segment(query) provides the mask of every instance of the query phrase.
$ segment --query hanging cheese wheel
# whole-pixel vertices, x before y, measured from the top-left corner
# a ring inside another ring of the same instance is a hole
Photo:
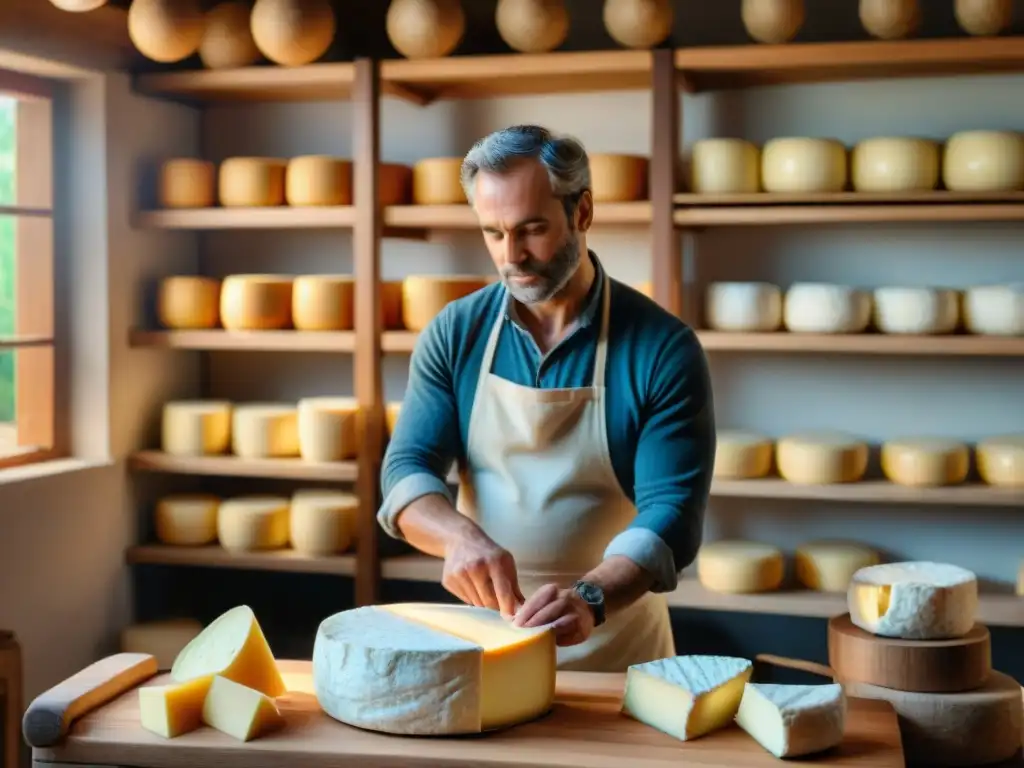
[[[671,34],[674,18],[671,0],[605,0],[603,12],[603,22],[610,36],[623,47],[638,49],[648,49],[664,41]]]
[[[486,286],[489,282],[485,277],[472,275],[450,276],[422,276],[408,276],[403,283],[402,311],[405,328],[414,331],[422,331],[444,308],[447,304]]]
[[[399,330],[403,328],[403,314],[402,310],[403,288],[403,281],[385,281],[380,284],[380,301],[382,313],[382,325],[385,330]]]
[[[78,13],[91,11],[107,5],[108,0],[49,0],[53,5],[58,8],[65,11]]]
[[[232,157],[224,160],[219,167],[218,186],[220,205],[227,207],[262,207],[283,205],[285,201],[285,181],[287,161],[282,159],[259,157]]]
[[[354,278],[350,275],[303,275],[296,277],[293,284],[292,301],[292,320],[296,330],[311,331],[331,331],[352,330],[354,326],[354,297],[355,291]]]
[[[538,53],[551,51],[563,43],[568,33],[569,19],[563,0],[499,0],[496,10],[496,26],[501,37],[512,49],[527,53]]]
[[[393,163],[381,163],[379,167],[378,180],[378,195],[381,206],[408,204],[410,200],[413,174],[412,167],[405,165]]]
[[[253,64],[261,57],[253,39],[250,26],[250,10],[246,3],[234,0],[217,5],[206,14],[206,26],[198,52],[199,56],[206,68],[215,69],[243,67]]]
[[[451,158],[442,157],[419,160],[412,168],[412,199],[414,204],[425,205],[439,205],[464,204],[468,202],[460,178],[462,158]]]
[[[187,58],[197,51],[201,43],[205,27],[205,18],[198,0],[133,0],[128,10],[127,21],[129,38],[141,54],[152,60],[165,63],[177,62]]]
[[[215,165],[209,161],[190,158],[173,158],[165,161],[160,165],[158,194],[160,206],[167,208],[199,208],[213,206],[215,199]]]
[[[912,36],[920,25],[921,17],[918,0],[860,0],[859,9],[859,18],[865,30],[874,37],[882,39],[898,39]]]
[[[219,320],[219,305],[220,283],[217,279],[199,276],[180,275],[166,278],[160,281],[158,292],[158,317],[163,326],[173,329],[204,329],[217,327]]]
[[[1014,8],[1013,0],[955,0],[954,11],[956,19],[960,27],[970,35],[979,36],[996,36],[1011,24],[1013,17]]]
[[[296,156],[289,160],[286,171],[286,185],[285,194],[286,202],[292,206],[339,206],[352,204],[352,189],[353,167],[349,160],[320,155]]]
[[[465,30],[465,16],[459,0],[392,0],[387,12],[386,27],[388,38],[399,53],[410,59],[443,57],[452,53],[461,40]]]
[[[284,66],[300,66],[314,62],[326,53],[333,42],[336,30],[335,16],[329,0],[256,0],[250,19],[250,27],[254,42],[260,52],[270,60]]]
[[[741,8],[742,21],[749,35],[755,40],[762,43],[779,44],[785,43],[792,39],[801,28],[805,20],[805,0],[743,0]]]
[[[590,154],[589,159],[592,195],[595,202],[618,202],[642,200],[647,198],[648,169],[649,163],[646,157],[624,154]]]

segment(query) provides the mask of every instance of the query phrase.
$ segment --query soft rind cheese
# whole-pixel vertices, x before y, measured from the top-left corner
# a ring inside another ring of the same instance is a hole
[[[932,140],[910,137],[877,137],[864,140],[856,144],[851,153],[851,178],[853,189],[859,192],[878,193],[913,192],[933,190],[939,182],[940,154],[939,144]]]
[[[960,313],[960,294],[955,290],[914,287],[883,287],[875,290],[873,296],[873,319],[875,325],[882,333],[922,335],[952,333],[958,325]]]
[[[869,455],[868,445],[851,434],[835,430],[817,430],[789,435],[782,438],[776,443],[776,462],[780,476],[789,482],[796,484],[815,485],[854,482],[861,480],[867,470]]]
[[[231,442],[232,405],[229,401],[213,400],[183,400],[165,402],[162,411],[161,440],[161,451],[178,456],[198,456],[223,454],[229,449]]]
[[[293,280],[290,276],[263,274],[236,274],[224,278],[221,288],[220,301],[220,313],[222,326],[228,330],[276,330],[289,328],[291,323]]]
[[[690,167],[690,188],[692,192],[700,194],[746,194],[759,192],[760,186],[760,150],[756,145],[746,140],[731,138],[712,138],[697,141],[692,145]]]
[[[714,477],[720,479],[749,479],[765,477],[770,471],[773,457],[773,444],[771,439],[761,434],[739,430],[722,430],[716,434],[716,448],[713,472]]]
[[[976,130],[955,133],[946,140],[942,165],[943,178],[946,188],[952,191],[987,192],[998,191],[1015,191],[1024,188],[1024,133],[1010,131]]]
[[[345,206],[353,204],[352,189],[353,167],[351,160],[322,155],[306,155],[291,158],[287,163],[285,177],[285,201],[292,206]]]
[[[958,441],[933,438],[905,438],[888,441],[882,445],[880,458],[882,471],[889,480],[900,485],[916,487],[935,487],[962,483],[966,479],[970,466],[970,454],[968,446]]]
[[[847,701],[841,684],[809,685],[764,684],[747,682],[736,717],[736,724],[776,758],[795,758],[820,752],[838,745],[844,738]]]
[[[282,403],[246,403],[236,405],[232,411],[231,443],[233,454],[243,458],[285,458],[300,456],[300,445],[298,423],[298,410],[296,406]]]
[[[765,332],[777,330],[782,321],[782,293],[779,287],[770,283],[756,282],[720,282],[710,284],[707,289],[706,300],[706,314],[708,327],[715,330],[731,332]]]
[[[832,139],[797,137],[785,137],[770,140],[763,146],[761,156],[761,171],[762,185],[765,191],[779,193],[810,193],[841,192],[847,183],[847,152],[845,146],[839,141]]]
[[[947,564],[923,561],[881,564],[862,569],[854,574],[848,589],[847,601],[852,623],[875,635],[912,640],[934,640],[964,637],[974,625],[978,608],[978,586],[976,576],[966,569]]]
[[[789,332],[833,334],[862,332],[866,329],[871,319],[872,305],[871,294],[850,286],[819,283],[795,283],[786,292],[783,304],[783,322]]]
[[[140,724],[143,728],[165,738],[173,738],[199,728],[203,723],[202,719],[204,702],[210,689],[213,678],[208,676],[198,678],[184,683],[161,685],[144,685],[138,689]]]
[[[1010,336],[1024,335],[1024,283],[1012,283],[1001,285],[977,286],[966,289],[963,302],[964,323],[967,330],[971,333],[983,335]]]
[[[283,205],[285,201],[285,178],[288,161],[284,159],[264,157],[230,157],[223,160],[219,168],[218,189],[220,204],[225,207],[266,207]]]
[[[722,656],[692,655],[672,657],[630,666],[627,671],[622,713],[683,741],[692,740],[729,725],[736,715],[741,703],[745,685],[752,675],[752,663],[746,659]]]
[[[120,651],[128,653],[144,653],[154,656],[160,670],[169,670],[175,659],[184,647],[203,630],[201,623],[193,619],[181,618],[152,621],[129,625],[122,630],[120,636]]]
[[[261,692],[240,684],[222,676],[214,676],[203,704],[202,713],[202,720],[206,725],[244,742],[260,737],[284,725],[284,719],[272,698]]]
[[[985,483],[995,486],[1017,488],[1024,487],[1024,433],[986,438],[976,445],[976,461],[979,474]]]
[[[157,538],[161,543],[177,546],[202,546],[216,541],[217,533],[217,516],[221,498],[210,494],[171,494],[158,500],[154,514],[154,525]]]
[[[357,454],[359,433],[358,422],[360,411],[356,398],[334,397],[311,397],[299,400],[297,407],[299,450],[301,458],[306,461],[323,462],[342,461],[353,457]]]
[[[200,276],[180,275],[165,278],[159,283],[157,302],[157,312],[160,323],[165,327],[173,329],[205,329],[218,327],[219,321],[219,301],[221,284],[219,280]]]
[[[215,167],[213,163],[205,160],[190,158],[171,158],[161,164],[159,174],[159,202],[162,207],[180,209],[212,207],[215,199]]]
[[[404,735],[450,735],[481,732],[526,722],[547,712],[553,703],[556,665],[556,643],[550,628],[522,629],[514,627],[493,610],[458,605],[394,604],[359,608],[338,613],[321,622],[313,648],[313,680],[317,698],[325,713],[342,722],[371,730]]]
[[[702,586],[716,592],[741,594],[777,590],[784,578],[785,560],[781,550],[771,545],[757,542],[737,540],[724,540],[704,544],[699,548],[696,560],[698,578]]]
[[[855,573],[863,568],[879,564],[881,560],[879,552],[872,548],[857,542],[836,540],[806,542],[796,549],[794,559],[795,576],[799,584],[808,589],[825,592],[846,592]]]
[[[249,495],[223,500],[218,511],[217,534],[221,546],[227,550],[239,552],[278,549],[288,546],[290,534],[290,503],[288,498],[268,495]]]
[[[355,281],[352,275],[303,275],[295,277],[292,288],[292,300],[291,315],[294,328],[301,331],[337,331],[352,330],[354,325]]]
[[[354,494],[326,489],[300,489],[292,495],[290,509],[290,544],[295,551],[311,555],[328,555],[348,550],[353,545],[359,507],[358,497]]]

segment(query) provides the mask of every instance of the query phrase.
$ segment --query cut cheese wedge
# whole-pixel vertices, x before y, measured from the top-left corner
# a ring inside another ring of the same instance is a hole
[[[622,708],[623,713],[647,725],[684,741],[695,739],[726,726],[733,721],[740,706],[745,686],[752,673],[752,664],[749,660],[733,657],[701,655],[672,657],[630,666],[627,670],[625,693]]]
[[[333,615],[320,623],[313,649],[313,677],[316,696],[325,713],[340,721],[370,730],[407,735],[449,735],[493,730],[532,720],[547,712],[553,703],[556,663],[556,642],[549,628],[523,629],[514,627],[495,611],[468,606],[405,603],[358,608]]]
[[[736,717],[737,724],[772,755],[779,758],[793,758],[817,753],[838,745],[844,737],[847,702],[841,684],[813,685],[788,685],[747,683]]]
[[[215,676],[211,685],[202,709],[202,721],[211,727],[244,742],[257,738],[283,725],[285,721],[273,700],[265,694],[221,676]]]
[[[204,723],[202,719],[204,704],[213,679],[210,675],[185,682],[177,684],[143,686],[138,689],[140,714],[140,723],[143,728],[166,738],[173,738],[196,729]]]

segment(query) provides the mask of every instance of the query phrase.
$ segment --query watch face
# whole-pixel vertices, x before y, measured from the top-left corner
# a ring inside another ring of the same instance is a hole
[[[596,604],[601,603],[603,599],[602,591],[596,586],[584,583],[581,583],[577,588],[580,595],[586,603]]]

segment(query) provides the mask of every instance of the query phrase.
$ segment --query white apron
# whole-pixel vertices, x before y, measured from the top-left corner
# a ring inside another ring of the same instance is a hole
[[[637,511],[620,487],[610,459],[605,420],[605,374],[610,306],[610,285],[606,277],[602,299],[601,328],[596,350],[593,386],[567,389],[540,389],[519,385],[490,373],[503,322],[502,312],[496,319],[483,356],[468,433],[467,467],[462,467],[457,509],[477,523],[497,544],[510,551],[516,562],[521,590],[527,599],[542,585],[554,582],[564,589],[598,565],[609,542],[630,524]],[[583,644],[558,648],[558,668],[600,672],[623,672],[629,665],[676,655],[667,602],[662,594],[647,593],[632,605],[608,617]]]

